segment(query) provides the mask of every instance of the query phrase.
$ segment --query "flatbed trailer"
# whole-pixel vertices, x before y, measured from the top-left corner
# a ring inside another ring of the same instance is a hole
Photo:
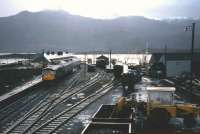
[[[121,113],[116,112],[116,105],[101,105],[99,109],[97,111],[93,116],[92,118],[92,122],[85,127],[81,134],[99,134],[103,133],[110,134],[114,133],[125,134],[129,134],[133,132],[132,124],[133,120],[132,111],[130,110],[126,110],[119,112]]]

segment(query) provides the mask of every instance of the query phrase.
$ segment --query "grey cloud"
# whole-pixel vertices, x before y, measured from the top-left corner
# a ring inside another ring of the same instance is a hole
[[[153,10],[149,13],[150,16],[159,18],[163,18],[180,17],[185,17],[200,18],[200,0],[176,0],[175,4],[171,5],[165,5]]]

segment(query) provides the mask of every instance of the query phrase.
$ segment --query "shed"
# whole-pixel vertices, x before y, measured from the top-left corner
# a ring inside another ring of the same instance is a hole
[[[108,66],[109,62],[109,58],[103,55],[102,55],[96,58],[96,66],[102,68],[104,68],[104,70],[107,64]]]
[[[167,54],[161,53],[154,53],[156,54],[152,54],[152,56],[150,60],[150,63],[156,63],[161,62],[165,64],[166,66],[166,76],[169,77],[173,77],[179,75],[184,72],[189,72],[190,74],[191,62],[191,57],[190,53],[165,53]],[[193,69],[193,73],[197,75],[200,75],[200,69],[199,71],[200,65],[200,54],[198,53],[194,53],[193,58],[192,65]]]
[[[103,55],[100,56],[95,59],[100,60],[108,60],[108,57],[107,57]]]

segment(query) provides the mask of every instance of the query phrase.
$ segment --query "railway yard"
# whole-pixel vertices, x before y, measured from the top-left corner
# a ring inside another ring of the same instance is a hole
[[[61,131],[59,128],[76,115],[90,104],[97,100],[99,98],[103,96],[108,92],[118,86],[118,84],[113,84],[114,80],[113,81],[113,76],[102,71],[100,71],[93,73],[87,73],[83,80],[80,79],[82,71],[76,73],[69,76],[60,82],[61,81],[56,81],[51,83],[47,82],[48,83],[42,83],[29,89],[29,92],[25,94],[21,97],[14,98],[15,100],[11,103],[7,105],[2,107],[0,111],[1,115],[0,119],[1,133],[49,133]]]
[[[41,74],[37,73],[33,78],[29,76],[27,81],[11,90],[7,89],[0,97],[0,133],[5,134],[54,134],[63,134],[112,134],[155,133],[153,132],[161,133],[165,132],[172,133],[180,133],[189,132],[200,133],[200,121],[199,117],[200,113],[199,101],[200,95],[200,81],[197,76],[192,81],[185,75],[179,77],[167,78],[162,76],[162,71],[157,66],[157,70],[145,71],[145,66],[135,67],[130,67],[128,72],[124,73],[122,65],[115,65],[113,69],[109,70],[103,67],[105,62],[100,59],[100,68],[97,65],[73,64],[73,60],[67,59],[66,67],[73,66],[65,72],[61,73],[63,70],[58,71],[60,63],[56,65],[58,69],[54,70],[48,66],[44,68],[45,72]],[[64,77],[63,73],[68,73]]]
[[[73,0],[0,0],[0,123],[0,134],[200,134],[200,20],[200,0],[116,0]]]

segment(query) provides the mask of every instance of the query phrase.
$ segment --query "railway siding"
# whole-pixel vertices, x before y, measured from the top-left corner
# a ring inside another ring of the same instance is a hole
[[[5,130],[4,133],[31,133],[41,131],[49,130],[48,127],[52,128],[50,132],[56,131],[56,129],[60,127],[63,123],[67,121],[73,117],[82,110],[86,108],[86,107],[97,99],[105,94],[111,89],[113,88],[112,83],[112,79],[108,75],[103,72],[99,72],[101,73],[98,73],[87,81],[74,87],[67,87],[71,90],[68,93],[67,90],[63,90],[63,92],[59,94],[55,94],[48,96],[46,101],[42,100],[39,104],[34,107],[26,114],[14,124]],[[59,112],[55,110],[60,108],[59,104],[60,105],[65,106],[64,111]],[[75,97],[76,99],[79,93],[80,98],[74,100],[71,98]],[[74,101],[71,105],[65,105],[65,102],[66,103],[71,104],[69,103],[73,100]],[[102,86],[97,86],[100,85]]]
[[[100,97],[104,95],[114,87],[110,83],[103,87],[96,92],[92,94],[86,98],[79,102],[74,105],[68,109],[67,109],[58,115],[53,118],[49,120],[44,124],[37,129],[36,129],[34,133],[41,133],[43,132],[48,133],[52,133],[54,132],[62,125],[67,121],[73,117],[88,106],[90,104]]]

